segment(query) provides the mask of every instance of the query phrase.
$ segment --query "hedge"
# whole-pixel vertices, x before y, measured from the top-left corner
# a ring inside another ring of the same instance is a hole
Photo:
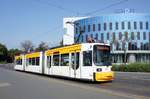
[[[130,72],[150,72],[150,63],[133,63],[129,64],[125,66],[124,64],[118,65],[113,65],[112,68],[113,71],[117,71]]]

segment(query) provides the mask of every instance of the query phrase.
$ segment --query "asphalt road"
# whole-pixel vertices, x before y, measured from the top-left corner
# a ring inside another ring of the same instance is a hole
[[[22,72],[14,71],[8,65],[4,68],[0,68],[0,99],[149,99],[150,95],[150,74],[146,73],[125,73],[117,72],[116,74],[116,78],[113,82],[101,83],[96,83],[80,81],[64,79],[57,78],[53,77],[38,75]],[[1,65],[0,67],[5,67]]]

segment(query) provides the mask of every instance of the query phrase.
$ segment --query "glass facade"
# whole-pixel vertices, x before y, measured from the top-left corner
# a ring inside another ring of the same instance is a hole
[[[80,41],[75,43],[78,43],[87,42],[89,37],[93,38],[96,42],[102,42],[107,43],[108,41],[111,45],[111,51],[113,55],[113,62],[117,63],[121,63],[124,62],[124,52],[126,49],[127,56],[127,60],[125,60],[129,63],[132,58],[130,60],[131,55],[135,57],[135,62],[150,62],[150,27],[149,29],[150,21],[150,15],[146,14],[135,14],[125,13],[127,14],[122,14],[106,15],[102,15],[102,16],[86,18],[75,21],[77,24],[78,22],[81,28],[77,28],[81,30],[79,30],[75,29],[75,38],[77,39],[79,33],[82,30],[82,36],[80,36],[79,40]],[[143,58],[144,56],[144,60]]]

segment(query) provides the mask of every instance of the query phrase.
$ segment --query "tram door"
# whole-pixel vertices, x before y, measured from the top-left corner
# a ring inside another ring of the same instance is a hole
[[[47,56],[47,62],[45,66],[46,66],[48,67],[44,69],[48,69],[47,70],[46,74],[52,74],[52,72],[51,63],[52,65],[51,60],[52,57],[51,56]]]
[[[24,55],[22,61],[23,67],[23,71],[25,71],[26,63],[27,62]]]
[[[80,78],[80,71],[79,66],[79,62],[80,58],[79,60],[80,56],[79,58],[79,52],[74,52],[76,53],[71,53],[71,70],[70,68],[71,72],[70,70],[71,76],[71,77],[76,78]]]

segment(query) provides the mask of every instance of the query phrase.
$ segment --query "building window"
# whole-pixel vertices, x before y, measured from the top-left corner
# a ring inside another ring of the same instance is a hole
[[[125,32],[125,40],[128,40],[128,32]]]
[[[116,44],[116,50],[120,50],[119,47],[120,45],[118,41]]]
[[[150,41],[150,31],[149,33],[149,43]]]
[[[107,40],[109,40],[109,33],[107,33]]]
[[[122,24],[122,29],[126,29],[125,28],[124,22],[120,23]]]
[[[113,35],[112,38],[114,42],[116,39],[115,34],[113,31]]]
[[[143,29],[143,24],[144,23],[140,22],[140,29]]]
[[[103,43],[104,39],[104,35],[105,34],[101,33],[101,40]]]
[[[143,40],[146,40],[146,32],[143,32]]]
[[[104,24],[104,30],[108,29],[107,28],[107,26],[105,22]]]
[[[137,39],[140,40],[140,32],[138,32],[137,35]]]
[[[123,33],[119,32],[119,40],[123,39],[122,38],[122,34]]]
[[[110,23],[109,26],[110,30],[112,30],[112,23]]]
[[[131,29],[131,24],[132,23],[128,22],[128,29]]]
[[[141,44],[140,49],[143,50],[143,43],[141,41]]]
[[[137,42],[135,42],[135,50],[137,50]]]
[[[85,32],[86,28],[85,24],[83,27],[83,32]]]
[[[95,31],[95,24],[93,24],[93,31]]]
[[[88,40],[88,35],[86,35],[86,43]]]
[[[98,39],[98,33],[96,33],[95,38],[97,41]]]
[[[146,43],[142,46],[144,46],[144,50],[148,50],[148,43]]]
[[[102,30],[101,29],[101,24],[98,24],[98,31]]]
[[[82,34],[81,38],[81,42],[83,42],[83,38],[84,38]]]
[[[77,35],[78,32],[78,28],[75,29]]]
[[[125,50],[125,42],[123,42],[122,45],[122,49]]]
[[[146,29],[148,29],[148,22],[146,22]]]
[[[132,50],[131,49],[132,45],[131,47],[131,42],[129,42],[128,45],[128,50]]]
[[[116,24],[116,30],[118,30],[118,26],[119,26],[117,21]]]
[[[90,32],[90,25],[88,25],[88,32]]]
[[[137,24],[138,23],[134,22],[134,29],[137,29]]]
[[[91,34],[91,38],[93,39],[93,34]]]
[[[131,35],[131,39],[134,40],[134,32],[132,32]]]
[[[82,29],[81,25],[79,28],[79,35],[81,33]]]

